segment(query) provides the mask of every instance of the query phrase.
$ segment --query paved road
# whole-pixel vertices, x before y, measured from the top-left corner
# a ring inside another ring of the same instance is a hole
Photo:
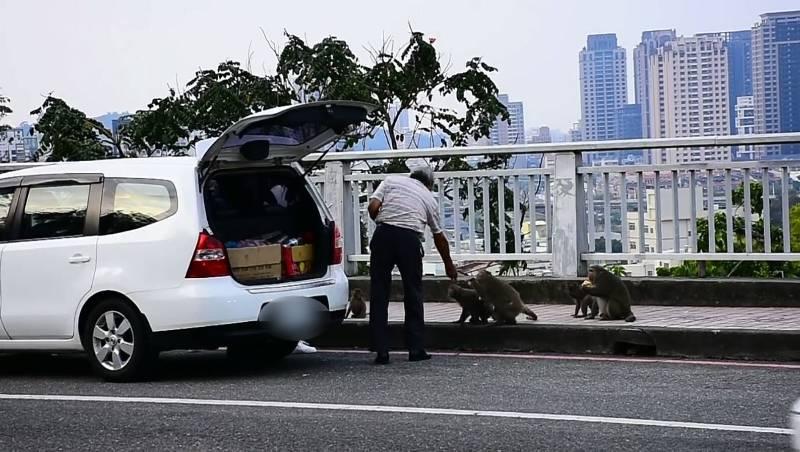
[[[167,353],[155,382],[118,385],[96,381],[82,358],[0,355],[0,450],[249,450],[258,449],[281,450],[470,450],[788,450],[789,438],[785,433],[790,405],[800,394],[800,365],[762,367],[632,360],[534,358],[478,356],[436,356],[428,363],[407,363],[402,355],[393,355],[393,364],[382,368],[369,365],[369,355],[353,353],[322,353],[294,356],[266,372],[240,373],[229,368],[221,352]],[[635,425],[642,420],[672,421],[655,425]],[[693,429],[677,426],[676,422],[702,423]],[[724,424],[735,431],[715,430],[710,424]],[[63,400],[46,400],[51,395],[68,396]],[[73,396],[105,397],[82,401]],[[770,427],[775,431],[758,432],[756,427]],[[593,417],[582,421],[572,419],[574,415]],[[33,400],[22,400],[16,395],[33,395]],[[554,419],[542,419],[541,414],[556,415]],[[302,408],[289,402],[307,403]]]

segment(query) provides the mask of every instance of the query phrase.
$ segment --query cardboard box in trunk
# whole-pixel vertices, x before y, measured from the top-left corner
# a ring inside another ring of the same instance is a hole
[[[259,280],[280,279],[282,274],[281,261],[281,245],[265,245],[265,246],[238,248],[231,248],[227,250],[231,267],[235,277],[242,281],[252,281]]]

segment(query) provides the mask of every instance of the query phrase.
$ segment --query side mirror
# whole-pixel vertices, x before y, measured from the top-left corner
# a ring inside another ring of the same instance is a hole
[[[258,161],[265,160],[269,155],[270,145],[270,141],[266,140],[253,140],[245,143],[240,146],[240,153],[246,160],[253,161]]]

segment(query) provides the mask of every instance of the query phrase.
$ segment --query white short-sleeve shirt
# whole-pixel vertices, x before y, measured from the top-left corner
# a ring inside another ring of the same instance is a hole
[[[407,176],[388,176],[379,186],[369,199],[376,199],[382,202],[382,206],[375,220],[378,224],[385,224],[412,230],[420,234],[424,234],[426,225],[430,228],[433,235],[442,232],[437,201],[432,192],[422,183]]]

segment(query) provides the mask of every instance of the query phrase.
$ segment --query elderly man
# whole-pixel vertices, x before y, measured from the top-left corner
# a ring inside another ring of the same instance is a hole
[[[410,177],[398,176],[388,176],[371,195],[368,209],[370,216],[377,224],[370,246],[371,253],[370,266],[371,287],[370,294],[370,321],[373,347],[377,355],[375,364],[389,364],[388,307],[392,270],[397,265],[403,281],[404,295],[406,345],[409,351],[409,361],[423,361],[431,358],[424,348],[424,315],[422,285],[422,260],[424,253],[422,242],[426,225],[431,229],[436,247],[444,262],[446,273],[454,281],[458,275],[450,256],[448,240],[441,227],[437,202],[431,191],[434,183],[433,172],[428,166],[413,170]]]

